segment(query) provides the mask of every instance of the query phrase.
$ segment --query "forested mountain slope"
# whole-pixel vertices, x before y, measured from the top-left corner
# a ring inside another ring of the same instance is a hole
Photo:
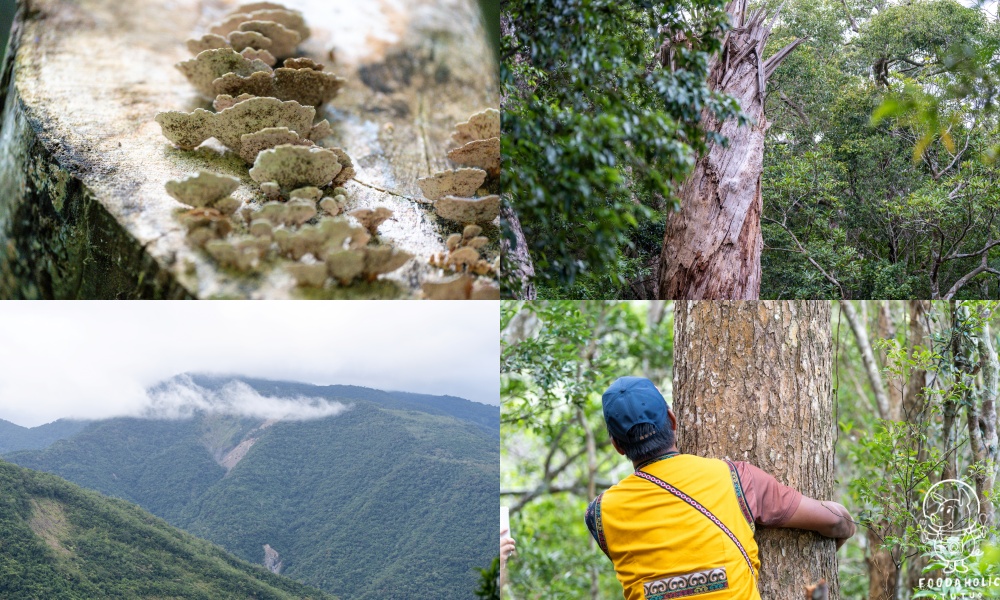
[[[31,428],[23,427],[5,420],[0,419],[0,453],[22,450],[32,450],[46,448],[57,440],[67,438],[82,430],[87,425],[86,421],[66,419],[61,419],[54,422]]]
[[[95,598],[140,599],[150,598],[291,600],[296,599],[332,600],[333,597],[240,560],[212,544],[182,532],[133,505],[83,489],[50,474],[38,473],[0,460],[0,562],[0,598],[91,599]]]
[[[454,398],[387,392],[347,386],[317,386],[240,378],[263,395],[320,397],[337,400],[351,407],[338,416],[302,421],[276,421],[198,412],[193,418],[176,420],[121,418],[94,422],[83,431],[42,451],[12,453],[7,458],[24,466],[56,473],[84,486],[135,502],[178,527],[217,543],[242,558],[259,564],[264,561],[264,544],[278,553],[273,562],[282,574],[346,598],[416,597],[471,598],[478,581],[474,569],[487,566],[494,554],[499,477],[499,409]],[[191,377],[203,387],[222,386],[232,379]]]

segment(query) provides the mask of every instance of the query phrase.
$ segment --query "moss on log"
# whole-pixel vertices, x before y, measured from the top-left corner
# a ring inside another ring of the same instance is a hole
[[[190,57],[184,40],[198,36],[237,2],[182,0],[172,2],[101,0],[31,0],[20,3],[0,82],[3,116],[0,126],[0,298],[362,298],[411,297],[435,270],[426,263],[429,256],[445,249],[444,239],[462,228],[437,218],[430,206],[420,203],[416,179],[451,166],[446,158],[452,126],[482,108],[498,105],[496,70],[472,0],[383,0],[359,3],[331,3],[324,0],[289,0],[284,3],[303,12],[314,33],[299,50],[349,81],[339,97],[317,111],[333,125],[333,141],[350,154],[359,173],[347,185],[350,209],[388,206],[396,216],[379,228],[381,241],[417,255],[417,260],[381,281],[327,289],[301,290],[284,268],[272,268],[250,277],[222,269],[206,254],[188,245],[174,214],[180,206],[164,192],[164,183],[204,168],[242,179],[234,197],[252,204],[265,201],[242,161],[213,140],[189,153],[170,146],[152,117],[159,111],[211,108],[173,65]],[[495,241],[484,252],[492,260],[500,249]]]

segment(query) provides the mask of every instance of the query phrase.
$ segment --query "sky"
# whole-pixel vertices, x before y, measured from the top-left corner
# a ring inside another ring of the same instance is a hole
[[[494,405],[499,404],[499,311],[496,302],[333,301],[237,302],[74,302],[0,302],[0,418],[29,428],[61,418],[102,418],[150,413],[154,409],[196,406],[209,400],[254,407],[258,414],[269,414],[281,406],[296,406],[308,415],[310,410],[338,410],[300,398],[271,399],[265,403],[250,390],[233,388],[213,398],[205,398],[205,390],[184,384],[175,387],[171,397],[146,392],[153,385],[185,372],[229,374],[321,384],[349,384],[385,390],[451,395]]]

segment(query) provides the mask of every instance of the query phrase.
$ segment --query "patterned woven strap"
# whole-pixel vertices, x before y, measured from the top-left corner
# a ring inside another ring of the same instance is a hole
[[[751,530],[755,533],[755,520],[746,500],[741,481],[735,464],[725,459],[725,461],[729,468],[739,506]]]
[[[594,511],[593,517],[594,519],[594,528],[596,532],[596,538],[600,548],[611,559],[604,532],[603,527],[601,509],[601,501],[604,493],[600,493],[591,505],[590,509]]]
[[[640,477],[649,481],[675,496],[694,508],[710,520],[724,532],[733,542],[737,547],[743,556],[755,581],[757,576],[750,558],[743,546],[736,536],[730,531],[728,527],[717,518],[711,511],[689,496],[675,487],[660,479],[641,470],[637,470],[635,474]]]

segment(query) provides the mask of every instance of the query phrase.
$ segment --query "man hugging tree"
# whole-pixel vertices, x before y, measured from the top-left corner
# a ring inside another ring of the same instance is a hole
[[[837,540],[838,549],[856,530],[848,510],[836,502],[816,500],[778,482],[775,478],[747,462],[717,460],[679,453],[675,445],[677,419],[650,379],[622,376],[609,387],[602,398],[604,416],[614,448],[633,462],[636,471],[594,499],[587,508],[586,523],[592,535],[613,564],[627,600],[663,600],[698,596],[697,600],[739,599],[760,600],[757,582],[760,564],[754,534],[757,526],[806,529]]]

